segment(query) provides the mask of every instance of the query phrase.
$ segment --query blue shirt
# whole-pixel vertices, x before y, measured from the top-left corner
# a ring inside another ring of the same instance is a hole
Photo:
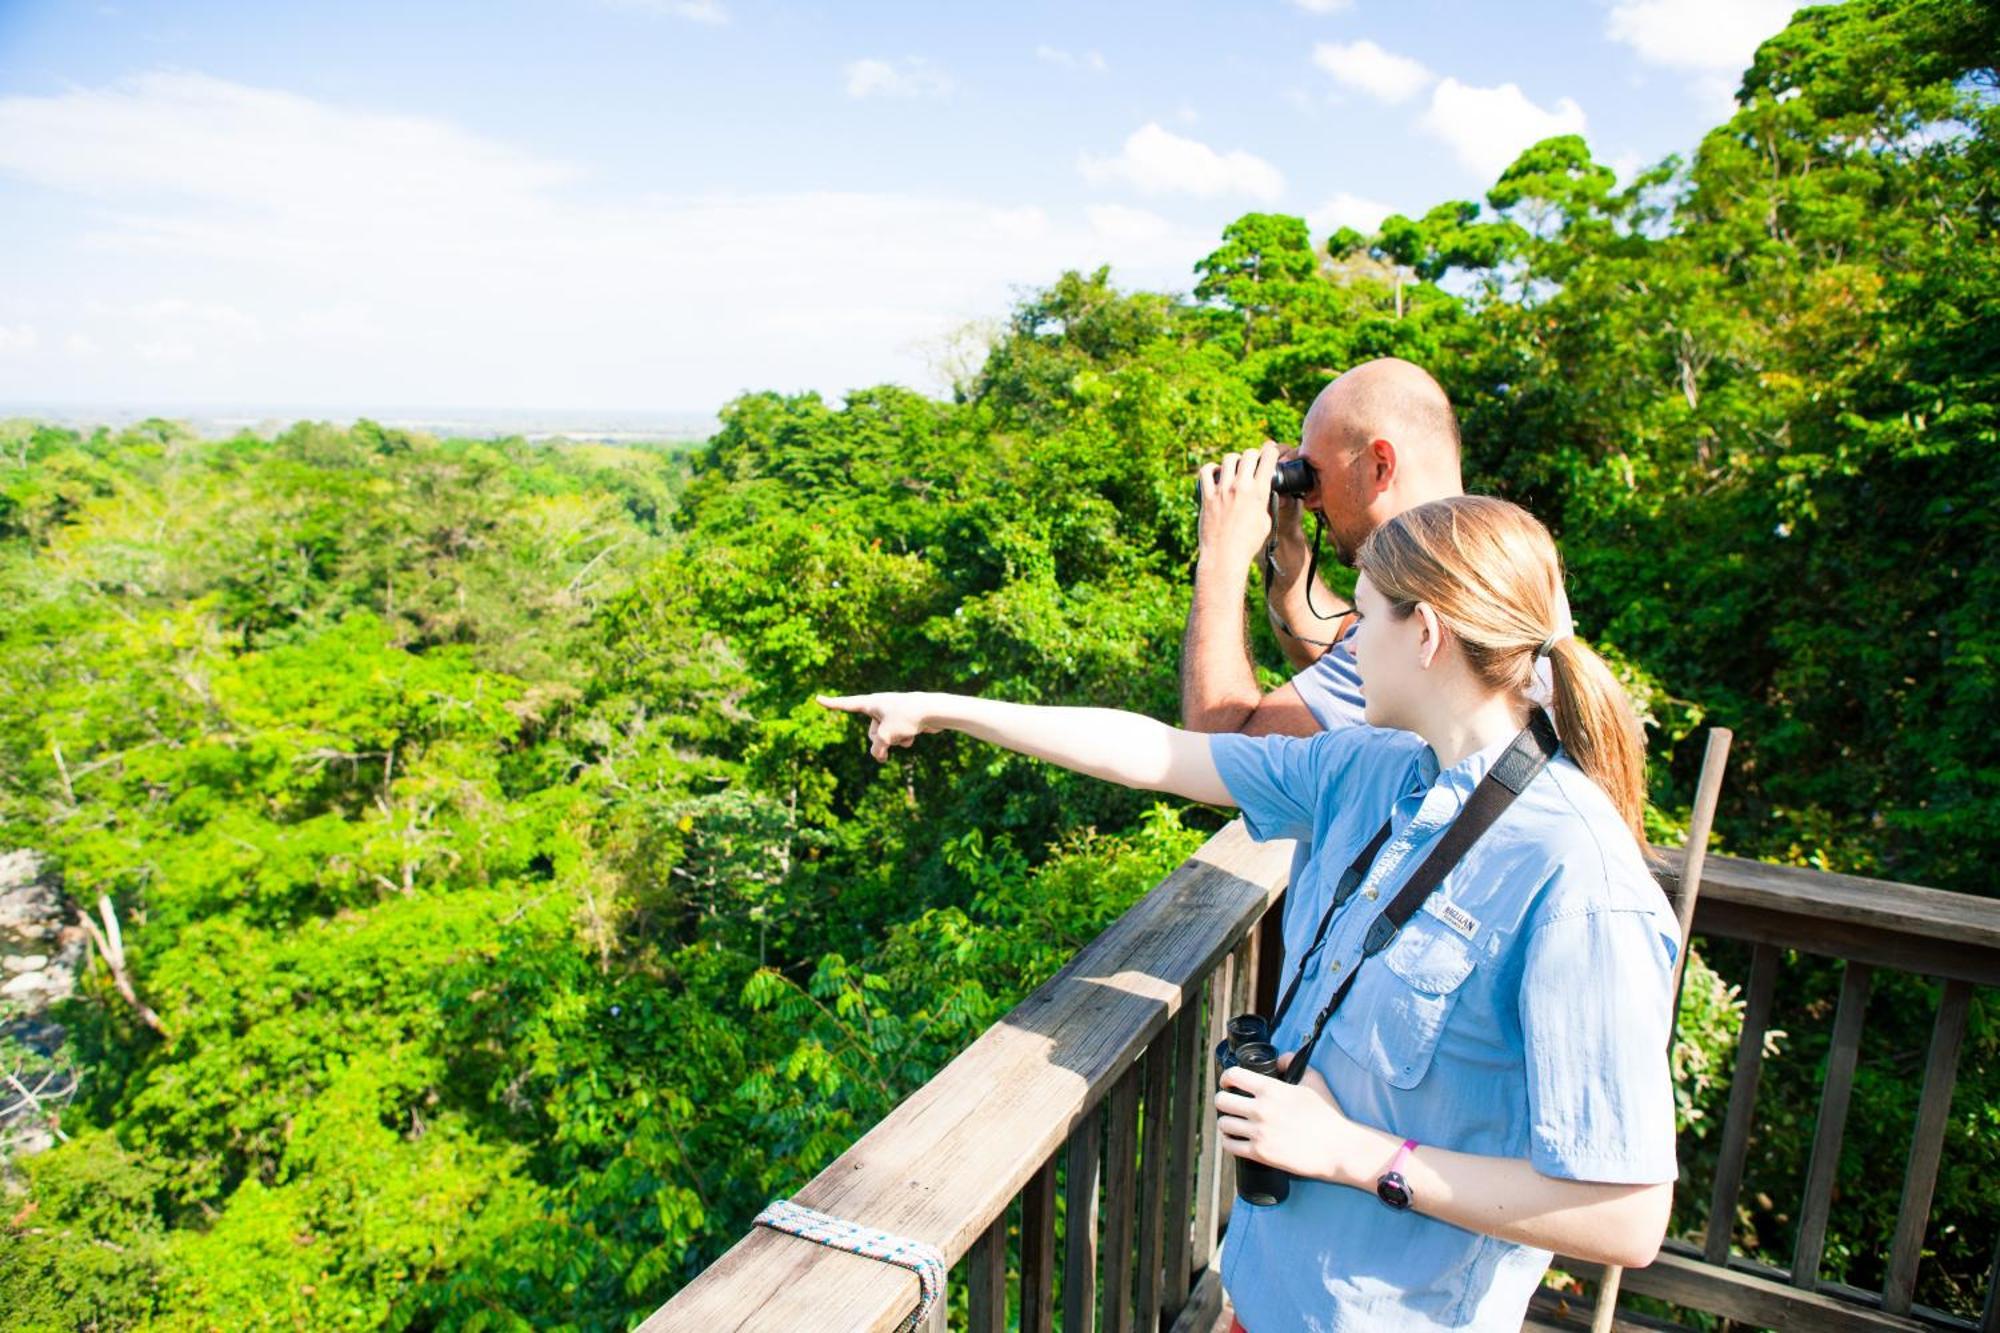
[[[1352,643],[1360,621],[1356,620],[1320,657],[1293,677],[1291,683],[1320,729],[1330,731],[1346,727],[1366,725],[1365,702]],[[1537,661],[1536,684],[1529,697],[1534,702],[1547,708],[1552,698],[1552,680],[1547,659]],[[1300,838],[1295,847],[1289,883],[1298,884],[1314,850],[1309,834]],[[1300,895],[1286,894],[1281,913],[1289,930]],[[1320,919],[1317,912],[1310,917],[1307,931]]]
[[[1325,732],[1365,724],[1365,706],[1357,664],[1353,652],[1353,640],[1359,621],[1354,620],[1347,631],[1313,663],[1296,674],[1291,682],[1315,721]],[[1295,846],[1290,873],[1290,883],[1299,883],[1314,850],[1309,837],[1300,839]],[[1288,930],[1298,909],[1294,905],[1302,895],[1287,893],[1282,904],[1282,914]]]
[[[1291,682],[1314,719],[1324,731],[1365,723],[1365,706],[1358,669],[1353,651],[1353,641],[1359,621],[1353,621],[1348,630],[1312,663],[1297,673]]]
[[[1524,1159],[1547,1176],[1610,1183],[1660,1183],[1676,1179],[1673,1098],[1667,1056],[1678,923],[1611,800],[1561,750],[1437,888],[1390,946],[1366,964],[1311,1057],[1347,1116],[1398,1136],[1466,1153]],[[1259,1333],[1281,1330],[1471,1329],[1515,1332],[1552,1255],[1384,1205],[1369,1192],[1297,1178],[1285,1203],[1266,1207],[1234,1202],[1223,1259],[1223,1282],[1245,1327]],[[1316,851],[1292,889],[1299,902],[1284,920],[1287,984],[1344,870],[1387,817],[1393,832],[1358,892],[1338,914],[1273,1039],[1280,1051],[1296,1049],[1333,986],[1360,962],[1365,932],[1513,738],[1496,743],[1440,774],[1433,750],[1412,734],[1354,725],[1308,738],[1213,735],[1211,753],[1254,838],[1309,838]]]

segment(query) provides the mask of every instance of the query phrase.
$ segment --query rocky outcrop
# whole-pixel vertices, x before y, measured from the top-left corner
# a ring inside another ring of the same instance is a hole
[[[66,1034],[48,1013],[51,1006],[71,995],[87,956],[88,940],[58,882],[41,858],[28,850],[0,853],[0,1138],[0,1156],[39,1151],[55,1142],[56,1131],[51,1115],[76,1089],[76,1072],[54,1062]]]

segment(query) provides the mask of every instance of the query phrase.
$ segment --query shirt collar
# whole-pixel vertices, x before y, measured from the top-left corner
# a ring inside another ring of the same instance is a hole
[[[1427,743],[1418,754],[1410,790],[1413,794],[1441,784],[1462,798],[1469,796],[1486,774],[1514,742],[1516,735],[1509,735],[1463,758],[1449,769],[1441,771],[1435,750]]]

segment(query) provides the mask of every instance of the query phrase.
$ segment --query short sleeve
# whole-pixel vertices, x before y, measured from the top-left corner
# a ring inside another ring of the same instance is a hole
[[[1674,1105],[1668,1056],[1675,944],[1650,912],[1627,909],[1602,909],[1561,916],[1534,927],[1528,943],[1520,999],[1531,1130],[1531,1164],[1544,1175],[1599,1183],[1652,1184],[1676,1179]]]
[[[1397,734],[1357,726],[1304,738],[1281,735],[1253,737],[1227,733],[1210,736],[1212,756],[1222,780],[1241,811],[1252,837],[1259,841],[1287,838],[1314,840],[1316,818],[1334,808],[1334,794],[1345,787],[1368,756],[1407,762]]]
[[[1319,737],[1303,738],[1281,735],[1253,737],[1224,733],[1210,737],[1211,754],[1222,779],[1239,808],[1251,835],[1257,842],[1283,838],[1312,839],[1317,798],[1313,749]]]
[[[1291,683],[1320,727],[1329,731],[1344,727],[1365,725],[1366,712],[1357,663],[1352,651],[1352,633],[1337,642],[1312,663],[1294,676]]]

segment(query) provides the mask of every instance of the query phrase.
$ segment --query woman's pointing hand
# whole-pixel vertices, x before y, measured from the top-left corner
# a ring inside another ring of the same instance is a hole
[[[848,696],[816,696],[817,702],[830,709],[860,714],[869,718],[868,743],[871,754],[879,761],[887,760],[890,747],[908,747],[917,735],[939,729],[927,719],[921,694],[908,692],[885,692]]]

